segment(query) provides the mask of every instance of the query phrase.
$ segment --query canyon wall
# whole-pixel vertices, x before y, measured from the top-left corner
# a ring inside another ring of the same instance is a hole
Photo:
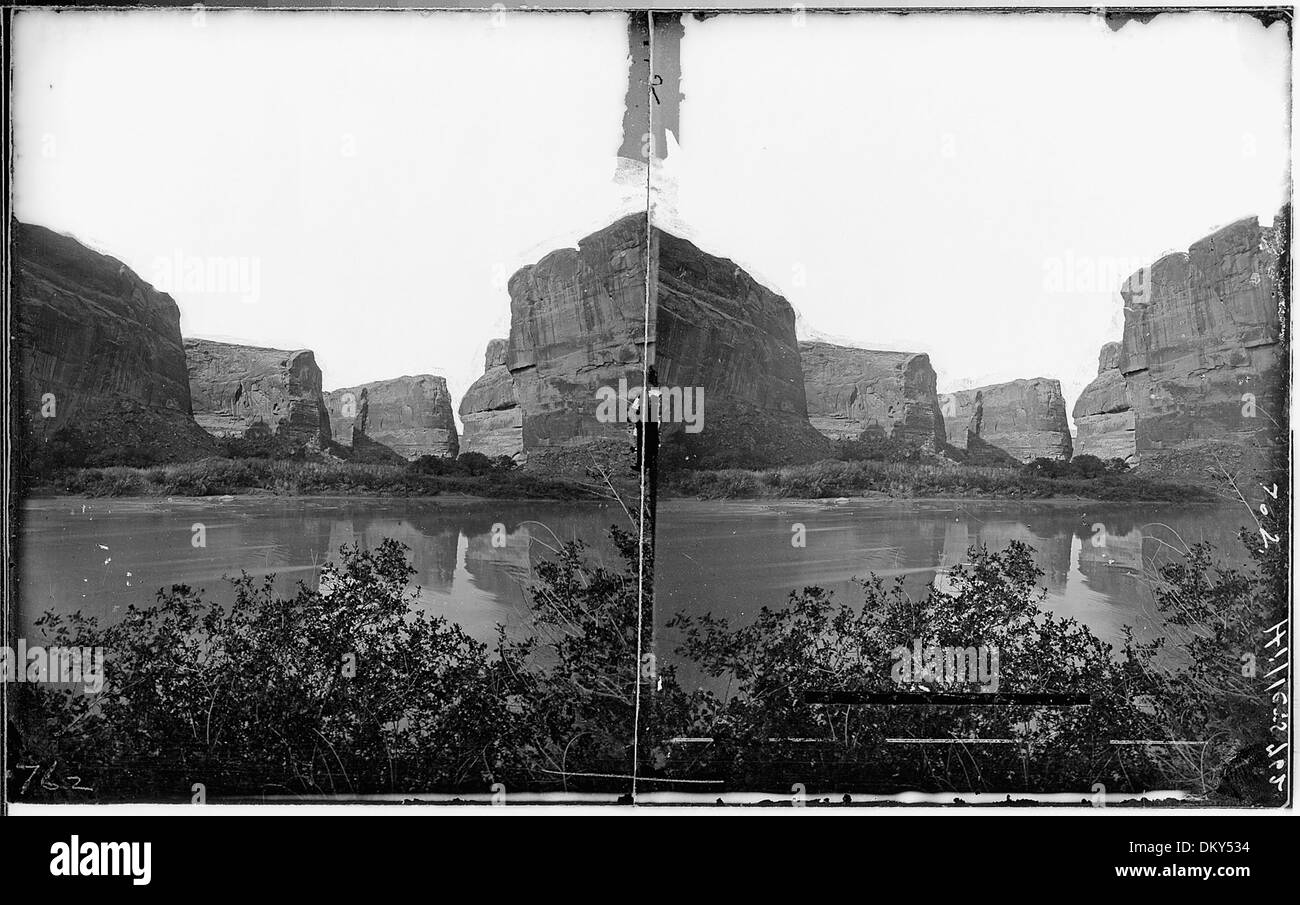
[[[1135,418],[1129,385],[1119,368],[1123,344],[1116,342],[1104,344],[1100,353],[1097,377],[1083,390],[1073,409],[1073,418],[1076,428],[1073,455],[1091,455],[1104,460],[1119,458],[1131,465],[1136,463]]]
[[[86,441],[93,461],[105,464],[141,464],[145,461],[179,461],[213,454],[216,444],[194,421],[177,305],[170,296],[155,289],[120,261],[45,228],[11,221],[13,240],[15,376],[19,423],[36,450],[62,427],[74,428]]]
[[[489,342],[485,355],[484,373],[469,388],[460,403],[459,410],[463,428],[460,446],[462,452],[478,452],[493,458],[509,456],[517,460],[523,460],[522,415],[513,379],[506,365],[510,342],[506,339],[494,339]]]
[[[310,350],[291,351],[216,342],[202,339],[188,339],[184,342],[195,420],[213,436],[275,439],[293,450],[327,448],[331,440],[329,415],[323,398],[321,372]]]
[[[1130,277],[1121,290],[1125,306],[1124,338],[1118,366],[1128,385],[1133,404],[1136,453],[1141,470],[1202,481],[1225,482],[1225,474],[1242,477],[1283,464],[1289,418],[1284,377],[1286,358],[1279,309],[1287,290],[1289,210],[1286,206],[1271,226],[1261,227],[1256,217],[1237,221],[1196,242],[1187,252],[1168,255]]]
[[[865,433],[931,451],[941,448],[945,438],[944,424],[936,392],[936,375],[927,354],[867,350],[819,342],[805,341],[798,344],[806,395],[809,420],[813,427],[831,440],[857,440]]]
[[[427,455],[454,458],[460,450],[450,395],[444,378],[431,375],[416,375],[371,382],[353,387],[344,387],[323,394],[333,441],[358,451],[369,442],[378,445],[408,461]]]
[[[940,397],[948,445],[966,450],[972,459],[993,462],[1029,462],[1036,458],[1069,459],[1072,454],[1072,442],[1060,382],[1054,379],[1035,378],[1019,380],[951,393]]]

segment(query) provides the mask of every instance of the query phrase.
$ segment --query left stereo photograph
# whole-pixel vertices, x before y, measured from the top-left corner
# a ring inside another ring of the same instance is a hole
[[[649,362],[649,16],[621,13],[204,10],[16,11],[11,17],[13,178],[10,299],[11,468],[5,622],[7,800],[32,803],[275,803],[318,802],[615,803],[633,794],[642,692],[650,687],[652,501],[647,494],[641,397]]]

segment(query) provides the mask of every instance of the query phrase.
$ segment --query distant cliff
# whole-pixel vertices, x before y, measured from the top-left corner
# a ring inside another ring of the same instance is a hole
[[[1136,461],[1135,420],[1129,386],[1118,366],[1123,346],[1117,342],[1104,344],[1100,353],[1097,377],[1083,390],[1073,409],[1073,417],[1077,432],[1074,444],[1074,455],[1092,455],[1104,460],[1119,458],[1133,465]]]
[[[522,416],[513,380],[506,365],[509,341],[505,339],[494,339],[489,342],[485,355],[484,374],[472,384],[460,402],[459,412],[463,426],[461,452],[479,452],[493,458],[505,455],[518,459],[523,457]]]
[[[1286,356],[1279,313],[1287,287],[1287,256],[1290,207],[1279,213],[1272,227],[1261,227],[1256,217],[1238,221],[1193,244],[1188,252],[1168,255],[1130,277],[1121,290],[1125,306],[1124,340],[1117,366],[1127,383],[1133,406],[1136,452],[1141,470],[1214,481],[1284,463],[1289,418],[1284,372]]]
[[[293,351],[224,343],[200,339],[187,339],[184,343],[195,419],[205,430],[218,437],[274,438],[292,449],[320,450],[331,442],[329,416],[323,396],[321,372],[310,349]]]
[[[932,451],[941,447],[946,436],[936,390],[936,376],[928,355],[921,353],[875,351],[807,341],[798,343],[810,422],[813,427],[832,440],[855,440],[867,433]]]
[[[75,240],[42,227],[11,221],[14,241],[13,252],[16,397],[20,404],[19,423],[38,448],[62,427],[74,428],[88,443],[92,460],[108,464],[187,460],[214,453],[215,443],[191,418],[191,399],[176,302],[152,287],[119,260],[91,250]]]
[[[415,375],[370,382],[363,385],[340,388],[323,394],[333,441],[357,450],[368,441],[379,445],[406,460],[413,460],[423,455],[454,457],[458,455],[459,445],[450,395],[444,378],[431,375]]]
[[[998,460],[1028,462],[1036,458],[1069,459],[1072,454],[1072,442],[1060,382],[1054,379],[1034,378],[1014,381],[946,394],[940,398],[948,444],[968,451],[972,458],[982,458],[992,462]]]

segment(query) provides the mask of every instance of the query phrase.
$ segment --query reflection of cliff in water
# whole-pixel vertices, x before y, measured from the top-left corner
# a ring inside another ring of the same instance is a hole
[[[942,554],[938,568],[946,570],[969,560],[968,552],[972,546],[985,545],[990,552],[1002,551],[1013,541],[1019,541],[1031,547],[1036,564],[1044,573],[1041,581],[1052,591],[1061,591],[1065,586],[1070,567],[1071,536],[1066,525],[1047,518],[1041,519],[1048,527],[1039,529],[1014,518],[979,517],[962,513],[946,523]]]
[[[1191,545],[1209,542],[1214,548],[1217,558],[1232,557],[1241,549],[1236,527],[1229,521],[1208,519],[1196,526],[1194,534],[1189,534],[1186,525],[1181,531],[1168,523],[1159,521],[1136,522],[1131,519],[1103,513],[1094,520],[1081,522],[1074,531],[1079,540],[1078,568],[1090,590],[1110,596],[1132,595],[1139,583],[1156,577],[1162,567],[1183,560]]]
[[[330,530],[329,558],[336,558],[339,547],[344,544],[356,544],[365,549],[375,549],[386,539],[396,540],[406,546],[408,559],[416,570],[415,582],[432,591],[447,591],[452,587],[457,561],[458,532],[448,525],[446,520],[427,513],[414,512],[400,518],[372,516],[363,512],[355,512],[346,517],[329,520]]]

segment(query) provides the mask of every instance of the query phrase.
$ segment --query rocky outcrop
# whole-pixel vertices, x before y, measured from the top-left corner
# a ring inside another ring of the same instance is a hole
[[[485,356],[485,373],[470,386],[460,403],[459,412],[463,428],[460,447],[462,452],[479,452],[493,458],[507,456],[521,461],[523,456],[522,415],[513,379],[506,365],[510,342],[505,339],[494,339],[489,342]]]
[[[809,424],[792,308],[787,301],[759,284],[732,262],[706,253],[688,241],[647,226],[644,216],[633,214],[579,241],[577,249],[561,249],[518,271],[509,282],[512,322],[505,362],[517,403],[522,452],[530,467],[554,469],[577,464],[597,454],[628,459],[630,424],[610,415],[606,392],[639,388],[647,371],[669,395],[704,397],[703,417],[688,428],[681,418],[666,415],[659,438],[677,460],[692,465],[768,465],[811,460],[829,455],[830,442]],[[505,444],[513,427],[510,388],[489,354],[488,371],[461,403],[468,450],[496,435]]]
[[[1262,227],[1255,217],[1236,222],[1195,243],[1187,252],[1168,255],[1130,277],[1121,290],[1125,306],[1124,337],[1118,367],[1128,384],[1133,406],[1136,453],[1141,470],[1221,482],[1225,471],[1232,475],[1272,468],[1284,460],[1288,413],[1283,374],[1286,352],[1282,345],[1279,311],[1286,290],[1289,208],[1284,208],[1271,227]]]
[[[277,440],[290,449],[326,449],[331,441],[329,417],[323,396],[321,372],[310,350],[289,351],[187,338],[184,343],[195,419],[205,430],[217,437],[265,438]]]
[[[973,460],[1027,462],[1040,458],[1068,460],[1072,454],[1072,444],[1060,382],[1054,379],[1032,378],[956,392],[939,397],[948,444],[959,449],[964,449]]]
[[[360,386],[340,388],[323,394],[333,441],[357,450],[369,444],[376,444],[409,461],[425,455],[455,458],[460,450],[450,395],[444,378],[431,375],[416,375],[371,382]]]
[[[13,257],[16,396],[21,407],[19,420],[38,455],[41,444],[62,428],[72,428],[88,443],[91,464],[142,464],[148,461],[180,461],[214,453],[216,444],[191,418],[191,398],[180,331],[178,306],[171,297],[153,288],[119,260],[93,251],[71,238],[42,227],[11,221],[14,241]]]
[[[756,282],[734,262],[708,254],[690,242],[658,229],[654,230],[651,331],[654,340],[653,361],[661,387],[702,388],[704,404],[703,430],[690,434],[681,424],[665,424],[660,436],[670,456],[688,465],[761,467],[814,460],[829,455],[830,441],[810,426],[793,309],[785,299]]]
[[[645,334],[647,229],[644,215],[624,218],[578,242],[578,247],[555,250],[510,277],[511,329],[506,358],[519,406],[522,447],[529,467],[557,470],[577,467],[597,450],[622,449],[628,445],[627,425],[597,417],[598,389],[641,385]]]
[[[810,421],[813,427],[831,440],[857,440],[866,434],[933,451],[941,447],[946,436],[936,391],[936,376],[927,354],[867,350],[805,340],[798,344]]]
[[[1072,413],[1076,429],[1073,455],[1091,455],[1104,460],[1119,458],[1131,465],[1136,462],[1135,421],[1129,386],[1118,366],[1123,344],[1116,342],[1104,344],[1100,353],[1097,377],[1084,389],[1076,402]]]

